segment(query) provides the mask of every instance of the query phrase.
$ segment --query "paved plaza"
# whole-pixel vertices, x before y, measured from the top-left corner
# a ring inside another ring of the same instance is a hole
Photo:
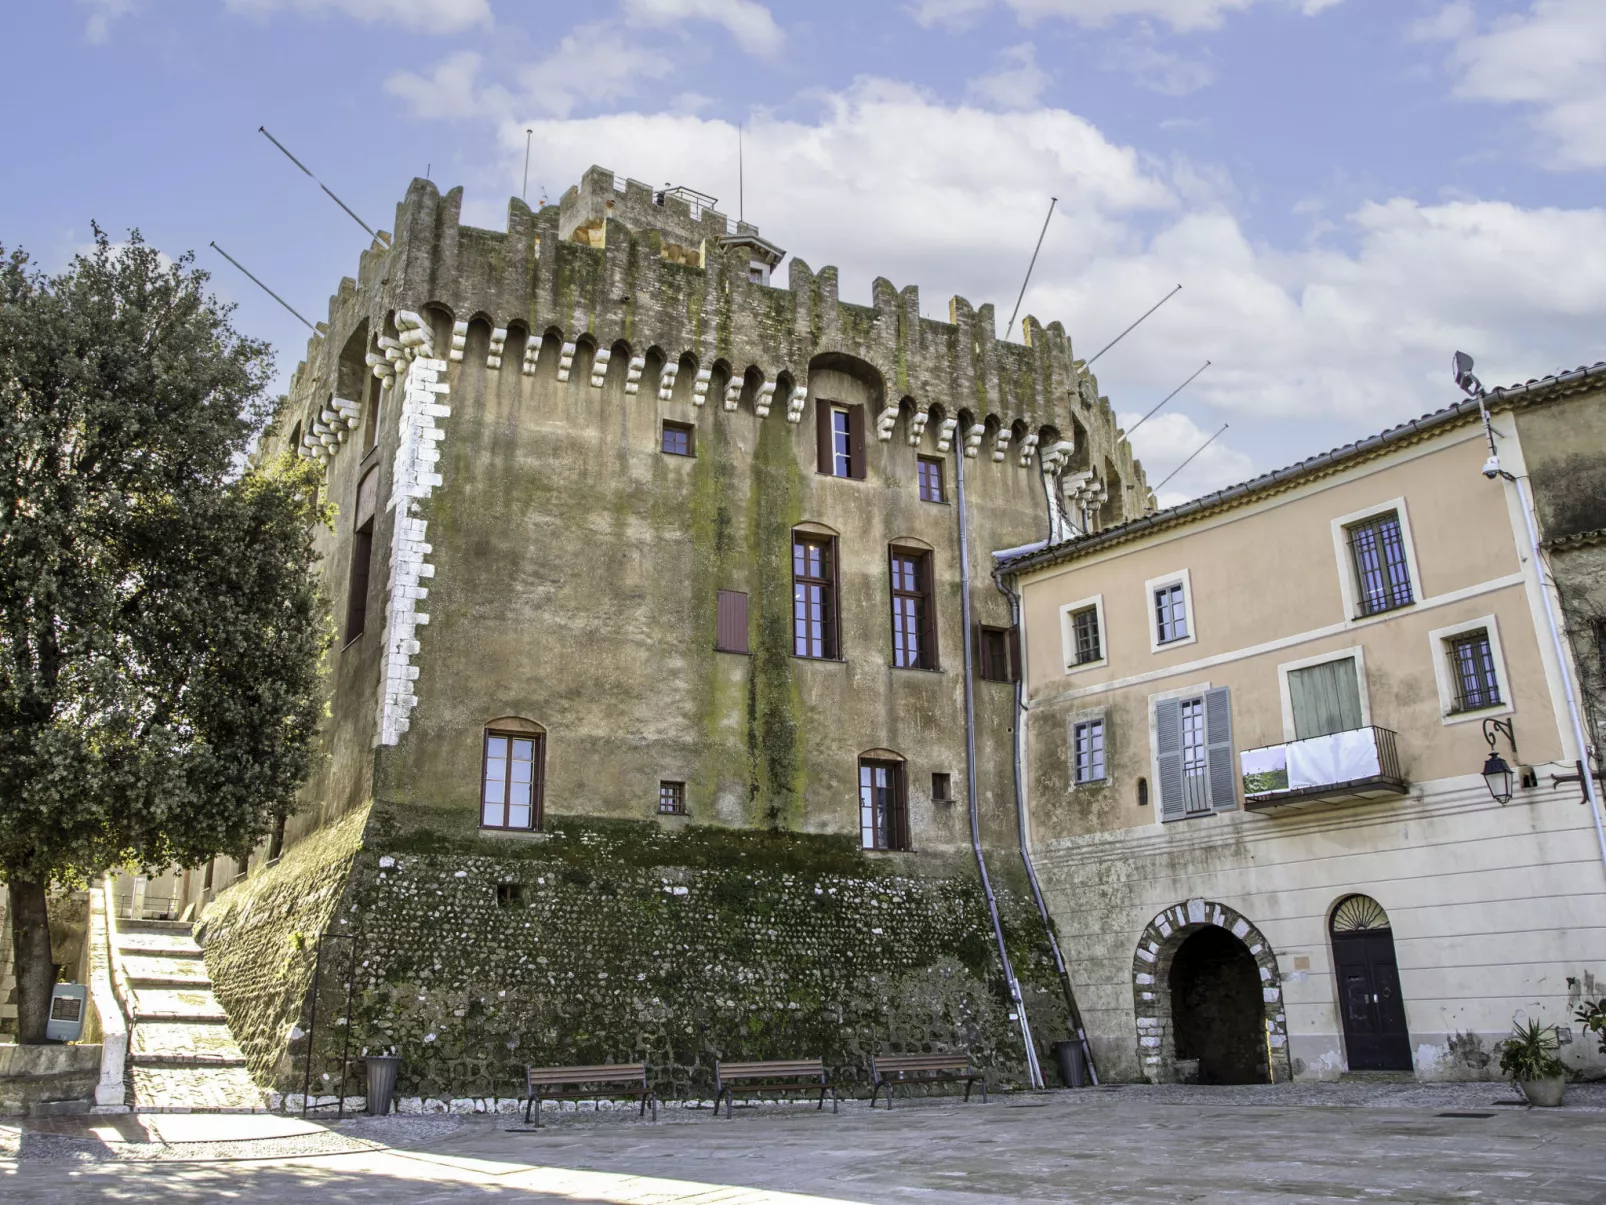
[[[1510,1085],[1344,1085],[1230,1089],[1128,1087],[995,1098],[987,1105],[946,1100],[901,1101],[891,1114],[850,1101],[838,1116],[797,1107],[738,1108],[733,1121],[699,1110],[669,1108],[658,1123],[637,1121],[633,1111],[555,1113],[542,1131],[527,1132],[518,1117],[439,1115],[317,1122],[267,1115],[168,1115],[66,1118],[0,1126],[0,1197],[10,1205],[95,1201],[184,1203],[205,1201],[582,1202],[592,1205],[769,1205],[1003,1201],[1268,1203],[1344,1201],[1606,1203],[1606,1086],[1573,1086],[1568,1108],[1541,1111],[1513,1105]]]

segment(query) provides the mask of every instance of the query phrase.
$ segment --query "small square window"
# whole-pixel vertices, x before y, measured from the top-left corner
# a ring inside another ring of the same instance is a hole
[[[919,496],[921,500],[940,503],[945,502],[943,474],[943,464],[940,459],[922,456],[918,458],[918,474]]]
[[[672,815],[685,815],[685,783],[676,781],[661,781],[658,810],[659,814]]]
[[[1157,643],[1163,644],[1187,638],[1189,634],[1184,586],[1180,581],[1155,588],[1153,595],[1156,619]]]
[[[513,907],[522,903],[523,895],[522,885],[515,883],[502,883],[497,885],[496,892],[496,899],[499,907]]]
[[[1076,723],[1073,728],[1073,781],[1078,784],[1101,782],[1106,779],[1104,722],[1101,718]]]
[[[951,792],[951,777],[950,773],[934,772],[932,776],[932,800],[938,802],[951,802],[953,798]]]
[[[661,450],[666,454],[691,457],[695,455],[695,428],[688,424],[666,421],[663,425]]]
[[[982,680],[1000,682],[1015,682],[1019,680],[1019,660],[1018,633],[1014,627],[1004,628],[979,625],[976,629],[976,646],[979,675]]]

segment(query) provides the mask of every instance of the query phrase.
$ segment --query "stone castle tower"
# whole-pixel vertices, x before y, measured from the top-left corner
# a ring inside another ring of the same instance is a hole
[[[1007,1079],[1028,1079],[1075,1009],[1019,846],[1014,739],[1019,640],[990,553],[1133,518],[1153,508],[1143,473],[1061,327],[1026,318],[1020,345],[995,338],[993,308],[952,299],[947,323],[921,318],[917,292],[877,279],[869,307],[839,300],[836,270],[790,261],[787,288],[770,283],[785,251],[686,189],[659,192],[594,167],[558,203],[535,212],[513,200],[505,233],[461,226],[460,196],[416,179],[398,210],[395,238],[378,240],[335,296],[264,450],[316,456],[339,516],[321,544],[338,634],[329,662],[325,759],[267,858],[209,904],[203,917],[213,981],[259,1077],[288,1087],[328,1058],[327,1029],[305,1040],[317,934],[349,934],[362,954],[321,979],[320,1016],[340,1016],[350,986],[353,1050],[397,1049],[406,1092],[485,1098],[510,1095],[520,1065],[647,1058],[664,1094],[700,1091],[715,1058],[820,1055],[851,1077],[881,1048],[963,1048]]]

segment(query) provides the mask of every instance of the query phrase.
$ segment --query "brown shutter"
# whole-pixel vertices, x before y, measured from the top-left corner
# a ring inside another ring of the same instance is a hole
[[[984,639],[982,625],[974,624],[971,630],[975,675],[982,680],[988,680],[991,676],[987,641]]]
[[[865,438],[865,406],[857,405],[849,408],[850,458],[851,476],[856,479],[864,479],[867,474],[867,460]]]
[[[830,475],[832,471],[831,407],[830,403],[816,398],[817,454],[818,458],[817,473]]]
[[[934,555],[928,552],[921,559],[922,588],[924,593],[922,644],[925,656],[925,667],[934,670],[940,667],[937,633]]]
[[[837,540],[832,536],[826,540],[830,577],[828,595],[830,602],[829,623],[825,625],[826,635],[826,656],[835,659],[842,657],[840,638],[840,575]]]
[[[906,762],[897,762],[894,767],[893,779],[894,789],[894,803],[892,821],[889,825],[889,835],[892,839],[890,843],[895,849],[908,850],[912,848],[909,819]]]
[[[748,595],[744,592],[719,590],[717,594],[716,650],[739,653],[749,653]]]
[[[1004,676],[1006,681],[1017,682],[1022,680],[1021,661],[1021,651],[1018,626],[1013,625],[1007,629],[1007,641],[1009,662],[1008,673]]]

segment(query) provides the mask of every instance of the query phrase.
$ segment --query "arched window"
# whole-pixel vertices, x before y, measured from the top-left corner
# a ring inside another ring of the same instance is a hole
[[[540,725],[518,717],[506,717],[489,722],[484,731],[480,824],[482,828],[516,830],[538,830],[541,826],[545,731]]]

